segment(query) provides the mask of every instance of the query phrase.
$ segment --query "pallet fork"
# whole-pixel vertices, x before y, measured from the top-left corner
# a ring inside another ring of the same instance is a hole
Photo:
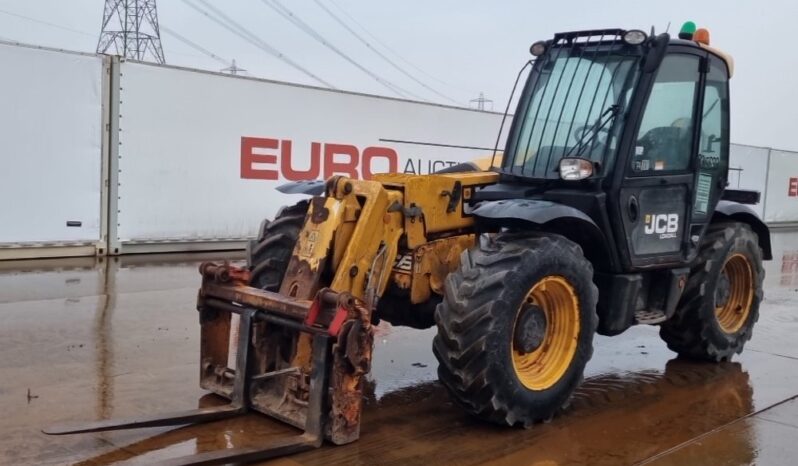
[[[319,290],[313,300],[301,300],[247,286],[250,271],[227,264],[203,263],[199,268],[204,280],[198,298],[201,328],[201,386],[229,399],[230,403],[223,406],[116,420],[104,420],[80,424],[60,424],[43,430],[45,434],[58,435],[97,432],[138,428],[195,424],[225,419],[252,411],[264,413],[304,430],[300,436],[267,442],[259,447],[230,449],[203,453],[167,460],[165,465],[203,465],[264,460],[320,447],[325,438],[337,444],[350,443],[358,438],[362,400],[363,377],[370,369],[373,334],[368,305],[346,293],[337,293],[327,289]],[[285,341],[293,342],[293,354],[285,354]],[[232,369],[227,362],[234,361]]]

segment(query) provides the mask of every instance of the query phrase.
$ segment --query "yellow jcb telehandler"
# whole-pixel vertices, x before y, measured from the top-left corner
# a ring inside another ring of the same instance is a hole
[[[383,319],[398,325],[438,326],[432,349],[439,363],[438,377],[464,411],[502,425],[530,425],[553,416],[564,406],[579,383],[591,354],[594,332],[613,336],[637,324],[659,325],[661,338],[680,355],[711,361],[723,361],[740,352],[751,335],[762,296],[763,260],[772,258],[768,228],[746,204],[757,204],[760,193],[726,189],[729,163],[729,80],[732,73],[732,58],[709,46],[708,32],[686,25],[678,39],[637,30],[610,29],[559,33],[553,39],[532,44],[530,68],[500,162],[485,172],[465,163],[432,175],[383,174],[368,182],[335,176],[325,181],[287,184],[281,191],[312,195],[264,222],[248,251],[249,267],[204,263],[197,305],[201,327],[200,385],[231,400],[230,405],[162,416],[49,428],[47,433],[60,434],[211,421],[254,410],[305,430],[295,438],[266,442],[259,448],[224,450],[175,459],[168,464],[212,464],[261,460],[320,446],[325,439],[337,445],[358,439],[365,376],[370,370],[374,325]]]

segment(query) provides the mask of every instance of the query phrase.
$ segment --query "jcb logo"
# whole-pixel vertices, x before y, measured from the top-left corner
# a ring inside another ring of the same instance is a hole
[[[644,230],[645,234],[656,234],[660,235],[660,239],[674,238],[679,228],[679,214],[647,214],[645,217],[645,226]]]

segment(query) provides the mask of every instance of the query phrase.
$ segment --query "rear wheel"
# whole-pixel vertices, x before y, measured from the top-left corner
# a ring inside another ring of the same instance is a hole
[[[250,286],[270,291],[278,291],[303,224],[309,207],[309,201],[303,201],[294,205],[281,208],[273,220],[263,220],[259,229],[258,237],[248,245],[247,252],[248,265],[250,269]]]
[[[448,277],[443,301],[436,310],[437,333],[432,348],[439,362],[438,376],[459,404],[476,416],[500,424],[528,424],[550,418],[566,403],[581,380],[584,368],[592,353],[592,341],[597,322],[595,309],[598,292],[592,281],[592,266],[584,257],[579,246],[560,236],[552,235],[529,237],[500,235],[492,240],[483,236],[478,247],[463,253],[460,268]]]
[[[752,334],[753,327],[758,318],[764,274],[761,252],[756,234],[747,225],[739,223],[723,223],[709,226],[702,244],[698,259],[692,270],[675,315],[661,326],[660,335],[666,342],[669,348],[682,356],[711,361],[727,360],[736,353],[740,353]]]

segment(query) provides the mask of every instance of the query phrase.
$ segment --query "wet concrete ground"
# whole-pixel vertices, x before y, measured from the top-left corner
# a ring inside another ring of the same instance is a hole
[[[597,337],[595,354],[588,366],[586,380],[564,415],[528,430],[501,428],[471,419],[453,405],[435,378],[436,363],[430,349],[434,329],[422,331],[381,325],[376,342],[373,379],[369,387],[360,441],[346,446],[332,446],[278,460],[272,464],[523,464],[543,466],[568,464],[743,465],[794,465],[798,450],[798,232],[774,234],[775,260],[767,264],[766,297],[758,324],[745,352],[730,363],[711,365],[680,361],[660,341],[656,327],[637,327],[616,338]],[[73,259],[0,263],[0,464],[142,464],[207,450],[254,445],[273,437],[297,432],[257,415],[180,429],[165,428],[59,437],[46,437],[39,429],[56,421],[109,418],[208,406],[222,402],[198,389],[198,318],[193,306],[199,281],[196,264],[209,258],[231,258],[231,254],[211,255],[132,256],[109,260]]]

